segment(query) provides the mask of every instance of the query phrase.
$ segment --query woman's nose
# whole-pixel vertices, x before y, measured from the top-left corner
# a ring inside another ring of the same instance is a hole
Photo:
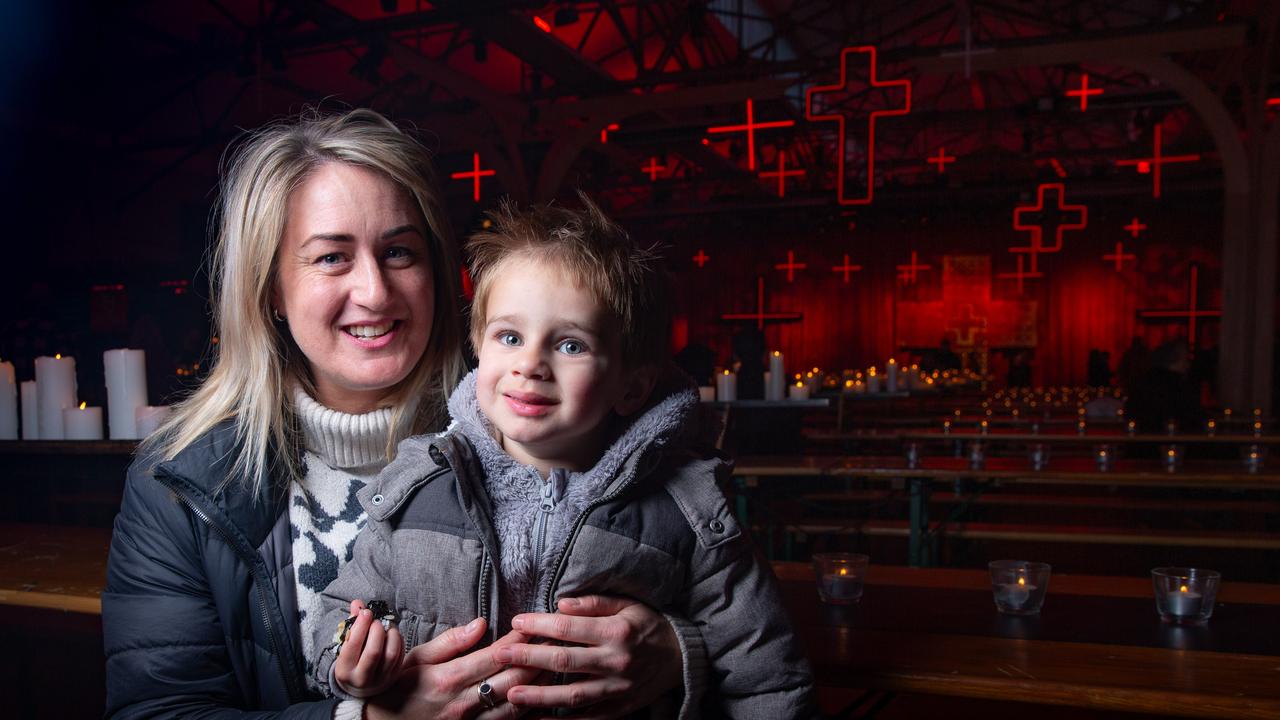
[[[358,261],[358,267],[352,275],[355,286],[352,292],[352,299],[361,306],[373,309],[381,309],[387,304],[390,294],[387,275],[384,268],[374,260],[367,258],[363,258]]]

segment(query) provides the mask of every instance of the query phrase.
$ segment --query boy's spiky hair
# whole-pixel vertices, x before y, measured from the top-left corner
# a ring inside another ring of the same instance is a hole
[[[513,256],[553,264],[602,303],[618,323],[624,363],[630,367],[661,363],[666,357],[670,318],[668,283],[655,248],[642,248],[582,192],[577,193],[583,209],[575,210],[552,204],[536,206],[521,212],[513,201],[503,201],[498,208],[486,214],[491,226],[471,236],[465,246],[475,293],[471,308],[471,341],[478,354],[483,337],[487,304],[495,271]]]

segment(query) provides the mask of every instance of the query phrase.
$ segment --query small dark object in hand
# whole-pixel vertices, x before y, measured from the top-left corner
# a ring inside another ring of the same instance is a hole
[[[372,600],[367,606],[376,621],[380,621],[385,629],[389,629],[391,623],[396,622],[398,618],[387,602],[380,600]],[[353,615],[342,621],[334,638],[335,647],[339,647],[346,639],[357,617]]]

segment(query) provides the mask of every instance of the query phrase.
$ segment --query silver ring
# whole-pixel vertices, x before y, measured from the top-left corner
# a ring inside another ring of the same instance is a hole
[[[481,702],[487,709],[491,709],[497,706],[498,701],[495,696],[493,687],[487,679],[478,685],[477,690]]]

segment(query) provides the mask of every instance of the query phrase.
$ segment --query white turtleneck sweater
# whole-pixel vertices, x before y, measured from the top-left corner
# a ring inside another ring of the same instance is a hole
[[[293,561],[297,586],[297,603],[303,654],[307,661],[307,675],[309,684],[313,675],[310,658],[314,657],[314,639],[321,613],[320,593],[338,574],[343,565],[351,559],[355,539],[368,520],[355,494],[385,467],[392,411],[389,407],[358,415],[338,412],[320,404],[300,388],[295,388],[294,397],[305,445],[303,477],[291,485],[289,503]]]

